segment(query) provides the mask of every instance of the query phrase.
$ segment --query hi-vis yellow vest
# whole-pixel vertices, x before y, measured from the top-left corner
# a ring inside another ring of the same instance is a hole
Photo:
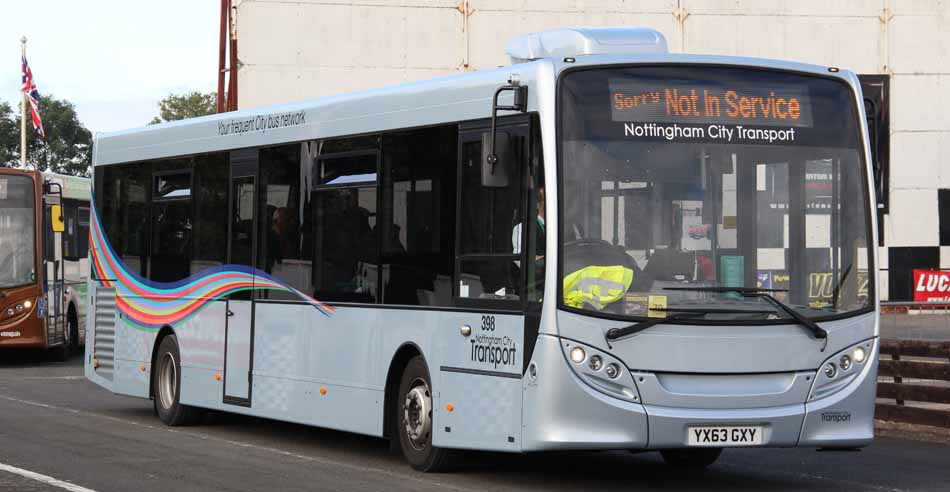
[[[563,281],[564,300],[565,304],[572,307],[581,308],[585,303],[599,310],[605,306],[622,298],[624,294],[629,288],[633,279],[634,270],[618,265],[613,266],[589,266],[576,271],[566,276]]]

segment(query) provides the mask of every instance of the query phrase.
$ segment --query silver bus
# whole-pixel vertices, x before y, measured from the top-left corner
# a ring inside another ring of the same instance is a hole
[[[858,78],[848,70],[772,60],[668,53],[664,36],[648,28],[555,29],[519,37],[509,43],[510,66],[267,108],[250,109],[101,135],[95,139],[90,293],[85,376],[113,393],[153,399],[155,412],[168,425],[192,424],[207,408],[389,438],[417,470],[436,471],[458,450],[531,451],[597,449],[657,450],[672,465],[699,467],[714,463],[723,448],[739,446],[857,448],[871,443],[878,350],[875,219],[866,122]]]

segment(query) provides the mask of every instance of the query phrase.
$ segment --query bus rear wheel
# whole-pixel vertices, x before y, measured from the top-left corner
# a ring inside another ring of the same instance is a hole
[[[409,361],[402,374],[395,409],[397,418],[393,419],[403,456],[410,465],[417,470],[425,472],[436,472],[444,469],[448,451],[432,446],[433,412],[432,387],[430,377],[424,359],[420,356],[416,356]]]
[[[676,468],[703,469],[713,464],[718,459],[722,452],[722,448],[698,448],[694,449],[678,449],[664,450],[660,451],[662,457],[666,463]]]
[[[155,411],[161,421],[170,426],[190,425],[196,423],[201,417],[201,410],[180,403],[181,374],[180,355],[177,339],[173,334],[162,339],[156,358],[156,364],[152,369],[154,394],[153,403]]]

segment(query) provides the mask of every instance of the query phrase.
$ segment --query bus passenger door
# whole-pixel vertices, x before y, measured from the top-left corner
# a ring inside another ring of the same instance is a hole
[[[459,135],[456,255],[453,303],[457,309],[443,314],[441,320],[442,330],[439,334],[440,356],[438,368],[440,377],[434,383],[435,402],[433,444],[440,447],[509,451],[521,451],[522,407],[522,377],[524,366],[526,283],[529,267],[534,268],[536,254],[526,254],[526,235],[538,217],[534,209],[527,214],[528,166],[528,118],[520,116],[500,120],[495,148],[499,159],[494,169],[485,169],[484,164],[490,146],[488,121],[461,126]]]
[[[253,363],[253,312],[252,289],[230,294],[227,299],[226,317],[224,385],[223,401],[230,404],[250,406]],[[230,198],[229,211],[229,264],[254,268],[256,255],[256,221],[255,204],[257,173],[257,158],[256,150],[252,154],[243,152],[234,152],[231,156]]]

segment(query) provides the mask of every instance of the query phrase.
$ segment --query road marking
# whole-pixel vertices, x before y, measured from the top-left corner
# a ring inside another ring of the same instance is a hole
[[[90,489],[41,474],[13,466],[0,463],[0,471],[8,472],[40,482],[67,490],[71,492],[96,492]]]
[[[64,412],[83,417],[93,417],[157,431],[183,435],[204,440],[258,451],[325,465],[346,468],[362,472],[370,472],[438,487],[443,489],[464,492],[482,492],[481,489],[466,488],[438,481],[424,479],[413,475],[405,474],[382,468],[357,465],[350,463],[319,457],[309,456],[275,448],[222,438],[206,434],[195,432],[184,431],[162,425],[158,426],[110,416],[23,399],[0,395],[0,399],[45,409]],[[73,492],[85,492],[89,490],[80,488]]]
[[[47,377],[31,377],[11,378],[9,379],[30,380],[76,380],[85,379],[85,376],[61,376],[57,377],[53,376],[49,376]]]

